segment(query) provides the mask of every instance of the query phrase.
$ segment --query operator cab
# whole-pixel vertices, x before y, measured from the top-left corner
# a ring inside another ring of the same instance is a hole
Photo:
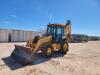
[[[53,42],[56,43],[60,43],[58,42],[62,41],[62,37],[64,36],[64,29],[65,25],[59,24],[49,24],[47,28],[47,34],[52,35]]]

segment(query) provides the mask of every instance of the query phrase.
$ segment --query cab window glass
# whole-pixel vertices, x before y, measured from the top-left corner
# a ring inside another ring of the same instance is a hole
[[[57,30],[57,34],[61,34],[62,32],[61,27],[58,27]]]

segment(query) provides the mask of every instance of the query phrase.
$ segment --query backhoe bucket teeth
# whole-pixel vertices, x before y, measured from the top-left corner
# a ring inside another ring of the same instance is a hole
[[[15,45],[15,49],[14,50],[11,54],[11,57],[15,60],[19,62],[20,64],[25,65],[33,63],[32,62],[35,58],[35,53],[33,57],[32,52],[30,48],[28,47],[21,46]]]

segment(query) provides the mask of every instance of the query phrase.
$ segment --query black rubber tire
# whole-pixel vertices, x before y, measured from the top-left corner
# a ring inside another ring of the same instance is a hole
[[[64,54],[66,54],[68,52],[69,48],[69,47],[68,43],[61,43],[63,44],[61,44],[61,48],[60,52]],[[67,46],[66,50],[65,48],[64,50],[64,45],[66,44]]]
[[[47,45],[43,47],[42,46],[42,50],[43,56],[48,57],[50,57],[53,53],[53,51],[51,45]],[[48,55],[47,52],[48,48],[52,49],[51,50],[51,54]]]

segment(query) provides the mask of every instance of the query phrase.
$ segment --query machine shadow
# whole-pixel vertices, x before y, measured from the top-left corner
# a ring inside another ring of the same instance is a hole
[[[12,70],[14,70],[24,67],[16,61],[14,60],[9,56],[1,59],[4,61],[5,65],[6,65]]]
[[[53,55],[51,57],[47,58],[43,56],[41,52],[39,53],[37,53],[37,57],[36,60],[33,61],[32,64],[27,65],[25,66],[30,66],[40,64],[47,61],[51,60],[53,58],[59,57],[63,57],[64,55],[65,54],[61,54],[57,52],[53,53]],[[21,68],[26,67],[22,65],[13,59],[12,60],[11,56],[7,56],[9,57],[2,58],[2,59],[7,66],[12,70],[20,69]]]
[[[40,53],[37,54],[37,57],[35,61],[33,61],[32,65],[40,64],[47,61],[53,59],[51,58],[63,57],[65,55],[58,52],[54,52],[51,57],[48,58],[42,55],[41,51]]]

